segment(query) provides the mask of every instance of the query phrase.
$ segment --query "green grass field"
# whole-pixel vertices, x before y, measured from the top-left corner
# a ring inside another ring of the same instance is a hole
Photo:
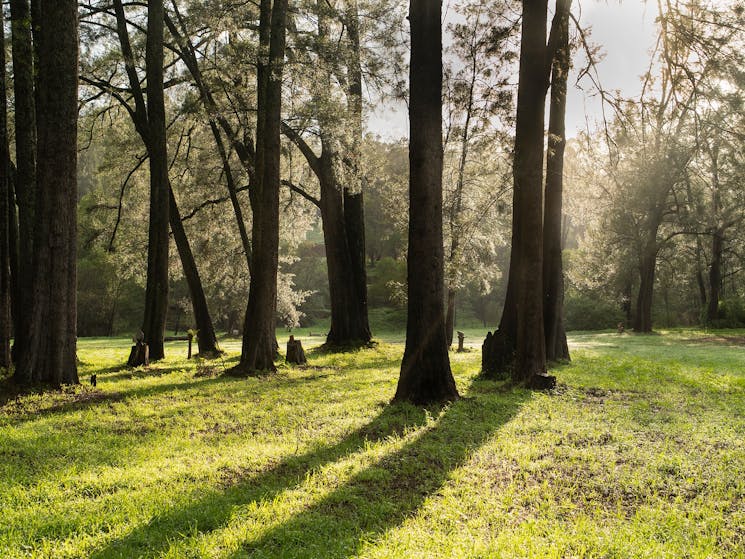
[[[402,350],[401,335],[386,334],[378,347],[349,354],[321,355],[311,351],[309,368],[282,367],[276,376],[235,380],[220,374],[235,361],[240,341],[223,342],[229,357],[207,362],[187,361],[185,343],[169,343],[167,360],[145,369],[123,369],[129,346],[128,340],[80,340],[81,381],[97,371],[99,386],[0,398],[0,557],[73,558],[83,557],[258,558],[509,557],[684,558],[745,557],[745,333],[688,330],[641,336],[600,333],[571,335],[572,363],[554,369],[560,384],[553,393],[534,393],[478,378],[481,332],[466,332],[473,351],[450,355],[462,399],[444,408],[419,409],[405,405],[391,406]],[[307,348],[322,342],[300,333]]]

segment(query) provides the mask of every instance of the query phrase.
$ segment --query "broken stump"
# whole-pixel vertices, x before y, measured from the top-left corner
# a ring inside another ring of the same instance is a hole
[[[143,365],[149,365],[149,349],[147,344],[142,341],[137,340],[131,348],[131,350],[127,365],[131,367],[135,367]]]
[[[308,363],[304,352],[301,341],[295,339],[293,335],[291,335],[287,343],[286,352],[286,362],[300,365]]]
[[[457,332],[458,340],[458,345],[457,352],[463,352],[465,351],[464,346],[464,333],[460,331]]]

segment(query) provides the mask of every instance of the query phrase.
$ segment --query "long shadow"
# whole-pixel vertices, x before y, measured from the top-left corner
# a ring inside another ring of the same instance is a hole
[[[470,452],[480,446],[491,434],[515,415],[529,394],[523,392],[514,392],[493,397],[461,400],[444,410],[436,424],[399,451],[387,456],[356,476],[309,509],[271,530],[258,541],[245,543],[242,554],[276,557],[347,557],[353,555],[363,541],[398,524],[420,506],[426,497],[441,487],[452,470],[465,462]],[[234,507],[263,502],[271,503],[278,495],[302,482],[311,471],[362,450],[368,442],[377,441],[424,426],[427,420],[427,411],[404,404],[388,406],[372,421],[335,444],[311,450],[302,455],[289,457],[267,471],[244,475],[235,472],[223,490],[210,490],[184,506],[174,508],[94,553],[91,558],[127,556],[158,556],[187,533],[193,536],[209,533],[228,525]],[[310,549],[301,534],[315,532],[314,541],[325,541],[324,549]]]
[[[426,411],[407,405],[387,406],[369,423],[347,435],[336,444],[314,448],[302,454],[290,456],[266,470],[257,472],[242,471],[239,464],[234,470],[226,473],[223,486],[207,491],[184,507],[176,507],[159,515],[147,524],[137,528],[122,538],[93,553],[91,558],[134,556],[155,556],[169,548],[172,542],[188,532],[208,533],[226,525],[231,516],[233,508],[253,502],[270,501],[285,490],[294,487],[304,480],[308,472],[361,450],[369,442],[380,441],[390,436],[401,435],[408,429],[419,427],[426,422]]]
[[[95,406],[119,402],[134,398],[155,396],[159,394],[201,386],[208,383],[212,384],[222,382],[222,378],[208,378],[206,379],[194,379],[155,385],[134,387],[130,389],[109,391],[90,390],[68,394],[69,399],[61,401],[50,406],[41,408],[23,409],[16,411],[11,409],[5,410],[8,416],[8,422],[15,425],[47,416],[61,415]],[[0,405],[1,410],[8,402]]]
[[[390,454],[358,474],[314,505],[267,532],[258,540],[244,543],[241,550],[232,555],[232,559],[240,557],[345,558],[356,556],[364,543],[371,541],[388,530],[399,525],[408,517],[417,511],[427,498],[442,488],[451,472],[466,462],[472,451],[478,448],[497,430],[514,416],[529,395],[521,391],[495,399],[474,398],[460,400],[444,410],[436,424],[397,452]],[[314,537],[306,539],[301,536],[312,533]]]

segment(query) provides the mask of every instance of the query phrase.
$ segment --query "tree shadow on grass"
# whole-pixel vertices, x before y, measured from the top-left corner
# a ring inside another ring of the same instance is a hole
[[[122,538],[93,553],[90,558],[154,556],[169,548],[171,544],[185,533],[207,533],[225,526],[229,521],[234,508],[254,502],[271,501],[282,492],[301,483],[310,472],[359,451],[368,443],[382,440],[388,437],[403,435],[407,430],[422,426],[428,419],[424,410],[407,405],[387,406],[372,421],[349,434],[334,445],[316,447],[302,454],[285,457],[282,461],[262,471],[252,471],[242,468],[239,464],[233,469],[223,472],[222,485],[202,493],[185,507],[176,507],[153,518],[148,524],[138,527]]]
[[[304,511],[265,533],[258,540],[245,542],[240,550],[232,555],[231,559],[242,557],[345,558],[356,556],[365,542],[371,541],[400,524],[419,509],[427,498],[436,494],[445,484],[451,472],[464,464],[477,449],[500,427],[511,420],[529,396],[525,391],[503,394],[500,398],[475,398],[463,399],[447,407],[433,426],[425,430],[400,450],[389,455],[357,474],[346,483]],[[304,538],[304,534],[312,534],[312,538]]]
[[[451,471],[467,461],[471,453],[484,443],[488,437],[514,416],[529,395],[522,391],[476,399],[463,399],[442,410],[429,410],[434,414],[440,413],[439,419],[403,447],[362,471],[314,505],[267,532],[259,540],[246,542],[235,557],[349,557],[355,554],[361,544],[397,525],[419,508],[427,497],[437,492],[446,481]],[[281,493],[302,483],[311,472],[358,452],[369,442],[423,428],[427,423],[427,411],[404,404],[389,405],[371,422],[347,436],[334,445],[313,449],[302,455],[287,457],[277,465],[263,472],[243,474],[237,469],[226,482],[225,489],[214,489],[183,506],[167,511],[93,554],[93,558],[124,556],[155,556],[167,550],[187,533],[191,537],[208,534],[227,526],[237,508],[252,503],[271,503]],[[312,539],[302,535],[313,533]]]
[[[10,423],[15,425],[52,415],[60,415],[85,409],[91,407],[111,404],[124,401],[133,398],[144,398],[175,391],[189,389],[209,383],[218,383],[221,379],[211,378],[209,379],[194,379],[155,385],[137,386],[123,390],[105,390],[87,388],[70,391],[26,391],[18,396],[33,394],[48,396],[54,400],[48,405],[26,404],[24,400],[19,398],[0,403],[0,412],[6,414]]]

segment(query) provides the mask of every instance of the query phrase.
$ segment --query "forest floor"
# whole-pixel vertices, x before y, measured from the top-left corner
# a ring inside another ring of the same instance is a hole
[[[385,335],[377,347],[347,354],[309,353],[310,367],[281,367],[277,375],[239,380],[220,375],[236,359],[239,341],[224,341],[229,357],[212,361],[185,360],[185,342],[168,343],[166,360],[147,368],[123,369],[130,345],[126,339],[80,339],[81,381],[97,372],[99,385],[0,398],[0,557],[73,558],[85,557],[256,558],[610,557],[620,558],[745,557],[745,332],[676,331],[644,336],[599,333],[570,335],[573,363],[552,368],[560,384],[551,393],[534,393],[478,378],[480,333],[468,332],[473,351],[450,355],[462,399],[447,406],[424,409],[388,403],[395,390],[403,344],[401,335]],[[322,341],[301,335],[309,347]]]

